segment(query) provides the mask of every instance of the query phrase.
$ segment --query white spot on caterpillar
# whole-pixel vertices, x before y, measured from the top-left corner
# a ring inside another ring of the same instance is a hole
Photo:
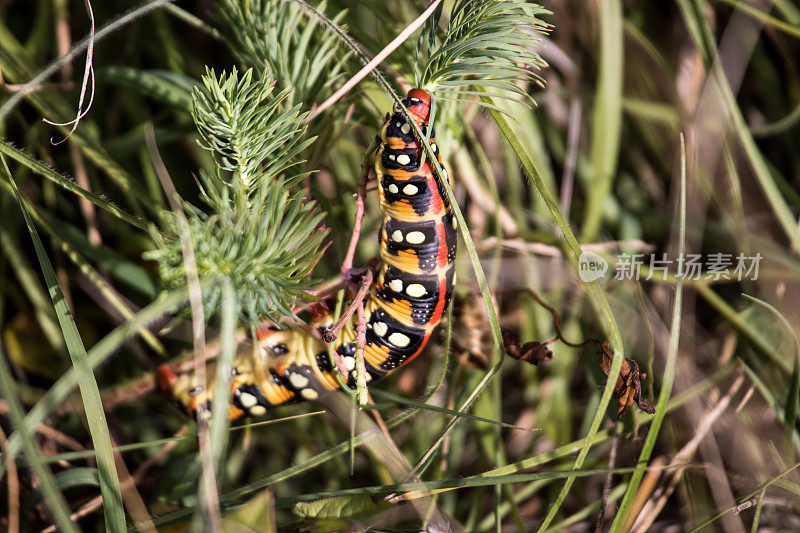
[[[347,356],[349,357],[344,357],[343,360],[344,364],[348,371],[351,371],[355,369],[356,363],[355,358],[351,356]]]
[[[395,230],[392,235],[392,239],[396,242],[402,242],[403,238],[403,233],[399,230]]]
[[[239,398],[240,404],[246,409],[250,409],[258,403],[257,398],[253,395],[249,393],[242,393]]]
[[[394,279],[389,282],[389,286],[393,291],[397,292],[401,292],[403,289],[403,284],[401,280],[399,279]]]
[[[289,381],[292,386],[297,389],[302,389],[308,385],[308,379],[304,376],[298,373],[292,373],[288,375]]]
[[[410,338],[404,334],[398,332],[394,332],[388,337],[388,341],[395,346],[399,348],[404,348],[408,346],[410,342]]]
[[[410,296],[417,298],[424,296],[426,294],[426,290],[424,286],[420,284],[410,284],[406,289],[406,293]]]
[[[453,216],[452,221],[452,226],[455,230],[457,227],[457,220],[455,216]]]
[[[434,152],[435,152],[439,149],[438,148],[435,142],[431,142],[431,147]]]
[[[409,196],[412,196],[418,193],[418,187],[412,184],[407,184],[403,189],[403,193]]]
[[[376,322],[374,325],[373,329],[374,333],[380,337],[382,337],[387,333],[388,329],[388,327],[386,323],[382,322]]]
[[[403,126],[402,122],[398,121],[395,123],[396,127],[401,128],[401,126]]]
[[[267,413],[267,409],[263,406],[259,405],[254,405],[249,411],[250,414],[254,416],[262,416],[266,414]]]
[[[419,244],[425,242],[425,236],[423,232],[417,231],[411,231],[406,236],[406,241],[412,244]]]
[[[319,395],[318,394],[316,390],[310,388],[306,388],[302,390],[301,389],[301,393],[302,397],[308,400],[313,400],[317,399]]]
[[[419,98],[413,97],[409,99],[412,101],[410,102],[417,103],[421,102],[421,100]]]
[[[402,155],[397,156],[396,160],[399,164],[403,165],[407,165],[409,164],[411,160],[409,155],[405,154],[400,154]],[[392,157],[391,155],[390,158]]]
[[[388,186],[389,193],[396,194],[399,192],[398,186],[395,184],[393,183]]]
[[[404,124],[400,127],[401,131],[405,134],[407,134],[410,132],[411,128],[411,126],[407,123],[405,124]],[[400,126],[399,122],[398,125],[399,126]]]
[[[390,154],[389,153],[388,158],[393,161],[396,160],[396,156],[394,154]]]

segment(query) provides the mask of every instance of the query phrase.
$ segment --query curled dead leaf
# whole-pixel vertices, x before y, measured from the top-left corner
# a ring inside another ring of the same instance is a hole
[[[641,383],[646,377],[646,373],[640,372],[638,364],[632,359],[626,357],[623,361],[619,376],[615,385],[614,396],[619,401],[618,418],[635,404],[644,412],[652,414],[656,411],[649,403],[641,397]],[[608,377],[612,363],[614,355],[609,343],[606,341],[601,344],[598,349],[600,366]]]
[[[503,340],[505,353],[513,358],[537,365],[539,362],[552,360],[553,354],[549,347],[549,343],[544,343],[536,341],[521,343],[518,334],[504,328],[503,333]]]

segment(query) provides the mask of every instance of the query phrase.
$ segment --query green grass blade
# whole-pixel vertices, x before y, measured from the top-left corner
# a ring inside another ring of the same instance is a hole
[[[109,531],[120,532],[125,530],[125,515],[122,505],[122,498],[107,424],[97,384],[92,371],[86,363],[87,355],[86,351],[49,259],[32,220],[23,204],[21,196],[12,177],[4,158],[0,155],[7,178],[13,187],[21,210],[30,233],[40,265],[50,293],[56,313],[73,365],[80,373],[79,385],[89,428],[97,460],[106,526]]]
[[[89,241],[84,231],[65,220],[54,216],[49,212],[40,208],[38,212],[33,204],[26,201],[26,207],[39,227],[59,241],[64,252],[73,260],[74,254],[80,254],[85,261],[89,261],[129,288],[133,289],[150,300],[156,297],[158,293],[158,283],[144,267],[128,259],[110,246],[102,244],[96,245]]]
[[[165,11],[171,14],[188,25],[197,29],[209,35],[215,39],[221,40],[222,36],[217,29],[209,25],[195,15],[173,4],[167,4],[165,7]]]
[[[606,199],[610,193],[616,172],[619,153],[622,118],[622,104],[624,57],[624,41],[622,3],[620,0],[600,0],[599,5],[600,47],[599,75],[593,115],[592,132],[591,163],[593,178],[591,187],[587,192],[588,200],[581,235],[584,242],[595,241],[600,231]]]
[[[737,0],[716,0],[719,2],[727,4],[772,27],[796,38],[800,38],[800,27],[795,26],[786,22],[771,16],[757,8],[744,2]]]
[[[563,531],[569,527],[574,525],[582,521],[586,521],[594,513],[605,503],[609,504],[618,500],[624,493],[626,487],[623,483],[609,493],[607,498],[597,500],[586,506],[584,508],[552,526],[552,530],[557,531]]]
[[[489,418],[463,413],[458,411],[437,406],[427,403],[411,400],[395,394],[380,390],[371,391],[372,395],[377,398],[383,398],[391,402],[403,405],[418,407],[424,410],[443,413],[493,425],[504,428],[525,431],[532,431],[536,428],[529,428],[501,422]],[[369,409],[369,406],[364,407]]]
[[[51,472],[42,461],[33,438],[33,431],[25,424],[24,411],[18,396],[11,371],[0,343],[0,392],[8,405],[10,417],[25,453],[29,463],[40,484],[40,489],[45,498],[56,523],[61,530],[68,533],[77,533],[77,529],[70,518],[70,511],[64,498],[57,486]],[[5,454],[11,454],[10,440],[6,447]]]
[[[171,442],[176,442],[192,440],[196,441],[197,437],[197,433],[186,433],[180,436],[159,439],[116,446],[112,449],[116,453],[124,453],[141,450],[154,447],[159,447]],[[257,422],[253,422],[229,428],[230,432],[250,430],[251,429],[280,423],[303,418],[325,414],[325,411],[314,412],[274,419],[270,419]],[[92,458],[95,453],[91,450],[84,451],[66,452],[41,457],[41,461],[46,464],[63,461],[75,461],[85,459]]]
[[[425,496],[430,492],[528,482],[547,479],[562,479],[569,476],[586,477],[605,475],[609,473],[618,474],[630,473],[635,468],[619,468],[572,471],[557,471],[507,475],[494,477],[480,477],[451,479],[390,484],[305,494],[299,496],[276,499],[275,507],[289,507],[301,501],[312,501],[324,498],[362,495],[381,496],[396,493],[406,493],[407,499],[414,499]],[[154,518],[154,524],[158,526],[172,523],[182,520],[187,514],[191,512],[191,508],[185,508]],[[230,501],[226,498],[220,501],[227,501],[230,507]]]
[[[220,503],[224,508],[224,504],[233,502],[314,468],[350,451],[352,446],[357,446],[371,439],[376,438],[378,434],[371,432],[354,435],[352,439],[342,442],[300,463],[296,464],[277,473],[220,495]],[[194,507],[189,507],[170,512],[154,518],[154,523],[158,525],[169,523],[189,517],[194,511]],[[390,420],[386,424],[389,429],[401,424],[420,411],[422,409],[413,409]]]
[[[146,231],[146,226],[140,219],[126,212],[93,192],[85,190],[75,182],[59,174],[50,168],[27,154],[4,141],[0,141],[0,153],[5,155],[59,186],[91,202],[98,207],[106,211],[115,217],[125,221],[138,228]]]
[[[765,158],[755,141],[738,104],[720,64],[715,61],[714,72],[725,103],[733,123],[733,128],[761,189],[780,224],[795,250],[800,250],[800,230],[795,219],[772,174]]]
[[[306,494],[292,497],[276,499],[276,507],[288,506],[301,501],[305,501],[328,497],[338,497],[350,495],[360,495],[364,494],[374,496],[385,495],[398,492],[405,493],[407,499],[415,499],[430,491],[449,489],[471,488],[516,483],[521,483],[547,479],[562,479],[570,476],[587,477],[611,474],[623,474],[632,472],[636,468],[618,468],[614,469],[597,469],[574,471],[556,471],[518,474],[490,477],[475,477],[391,484],[356,488]]]
[[[612,533],[622,531],[626,523],[632,523],[633,516],[629,520],[627,515],[635,498],[657,439],[662,424],[666,414],[674,380],[679,347],[684,278],[679,270],[676,287],[671,322],[669,348],[660,391],[655,413],[637,463],[637,469],[632,475],[626,491],[610,529]],[[681,178],[679,219],[680,223],[678,250],[678,257],[684,257],[685,252],[686,222],[686,154],[684,138],[681,134]]]
[[[273,475],[225,493],[220,498],[221,502],[230,503],[291,478],[329,461],[349,451],[352,443],[347,440],[298,464],[292,466]],[[581,439],[537,456],[481,473],[478,477],[502,476],[518,473],[524,470],[537,467],[579,451],[586,443],[586,439]],[[670,411],[678,408],[704,392],[731,373],[733,367],[729,365],[718,371],[710,378],[671,400],[669,407]],[[190,507],[164,514],[154,520],[157,525],[190,517],[194,509]],[[399,425],[421,411],[419,407],[396,416],[385,424],[391,429]],[[605,430],[594,434],[590,444],[595,444],[610,438],[611,430]],[[352,444],[356,446],[374,437],[375,433],[365,433],[354,436]],[[432,493],[443,492],[452,489],[441,488],[429,490]],[[653,415],[643,415],[642,420],[646,422]]]
[[[787,360],[784,353],[774,346],[771,341],[739,312],[726,301],[706,283],[692,283],[694,290],[722,315],[732,326],[748,338],[758,350],[766,355],[787,374],[791,374],[792,366]]]
[[[602,289],[596,280],[585,285],[592,304],[603,319],[602,323],[614,349],[614,358],[597,410],[592,419],[583,444],[573,468],[578,469],[582,466],[610,402],[623,360],[622,343],[620,332],[608,302]],[[513,135],[506,116],[496,111],[489,111],[503,136],[516,154],[527,175],[542,198],[562,232],[567,243],[569,259],[574,263],[581,253],[580,247],[568,223],[562,214],[556,200],[536,171],[531,159],[524,148]],[[543,530],[552,522],[558,509],[565,498],[575,479],[570,477],[566,481],[562,491],[548,513],[542,525]]]
[[[797,418],[798,404],[800,393],[800,366],[795,358],[794,368],[790,379],[789,388],[785,404],[784,423],[784,435],[785,445],[787,450],[791,447]]]
[[[235,335],[236,321],[236,305],[234,289],[229,279],[225,278],[222,281],[222,303],[221,314],[222,318],[221,333],[221,353],[217,361],[215,388],[211,412],[209,443],[211,448],[212,461],[216,471],[216,477],[220,480],[223,470],[223,462],[225,455],[229,425],[228,411],[231,400],[230,382],[232,376],[233,362],[236,351]]]
[[[757,533],[759,524],[760,518],[764,497],[766,491],[766,487],[759,493],[758,501],[751,528],[751,533]]]
[[[786,327],[786,331],[792,335],[795,345],[795,353],[793,367],[789,383],[785,405],[784,416],[784,427],[785,445],[788,450],[794,440],[798,409],[800,406],[800,339],[788,319],[776,308],[772,305],[760,299],[743,293],[742,296],[751,301],[766,308]]]

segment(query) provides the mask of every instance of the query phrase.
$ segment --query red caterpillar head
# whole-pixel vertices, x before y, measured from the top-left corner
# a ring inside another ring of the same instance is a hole
[[[168,364],[163,364],[158,367],[157,374],[157,381],[159,390],[165,395],[170,398],[174,398],[173,393],[173,387],[178,379],[178,377],[173,367]]]
[[[431,96],[426,90],[415,88],[410,90],[407,96],[403,101],[408,111],[417,117],[423,122],[427,122],[429,118],[431,102]]]

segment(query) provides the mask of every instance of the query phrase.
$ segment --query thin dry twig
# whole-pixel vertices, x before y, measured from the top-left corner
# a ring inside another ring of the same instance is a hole
[[[610,450],[607,467],[609,470],[605,477],[601,502],[596,521],[595,528],[595,533],[603,533],[606,524],[608,509],[608,502],[613,480],[613,475],[611,471],[615,468],[616,464],[617,456],[619,449],[619,431],[614,431],[610,444]],[[617,423],[617,428],[620,426]]]
[[[9,84],[5,82],[2,73],[2,69],[0,69],[0,86],[9,93],[21,93],[23,95],[50,89],[61,90],[71,90],[75,85],[70,81],[66,82],[46,83],[42,83],[37,85],[21,84]]]
[[[151,518],[151,514],[148,509],[136,487],[136,482],[131,475],[124,460],[119,452],[115,452],[114,456],[116,468],[120,479],[120,486],[123,499],[128,512],[136,524],[137,529],[142,532],[156,533],[157,531]]]
[[[391,54],[395,50],[413,34],[418,29],[424,24],[427,19],[431,16],[442,0],[434,0],[426,10],[410,24],[393,40],[339,89],[312,112],[309,115],[303,122],[309,122],[318,116],[347,93]]]

